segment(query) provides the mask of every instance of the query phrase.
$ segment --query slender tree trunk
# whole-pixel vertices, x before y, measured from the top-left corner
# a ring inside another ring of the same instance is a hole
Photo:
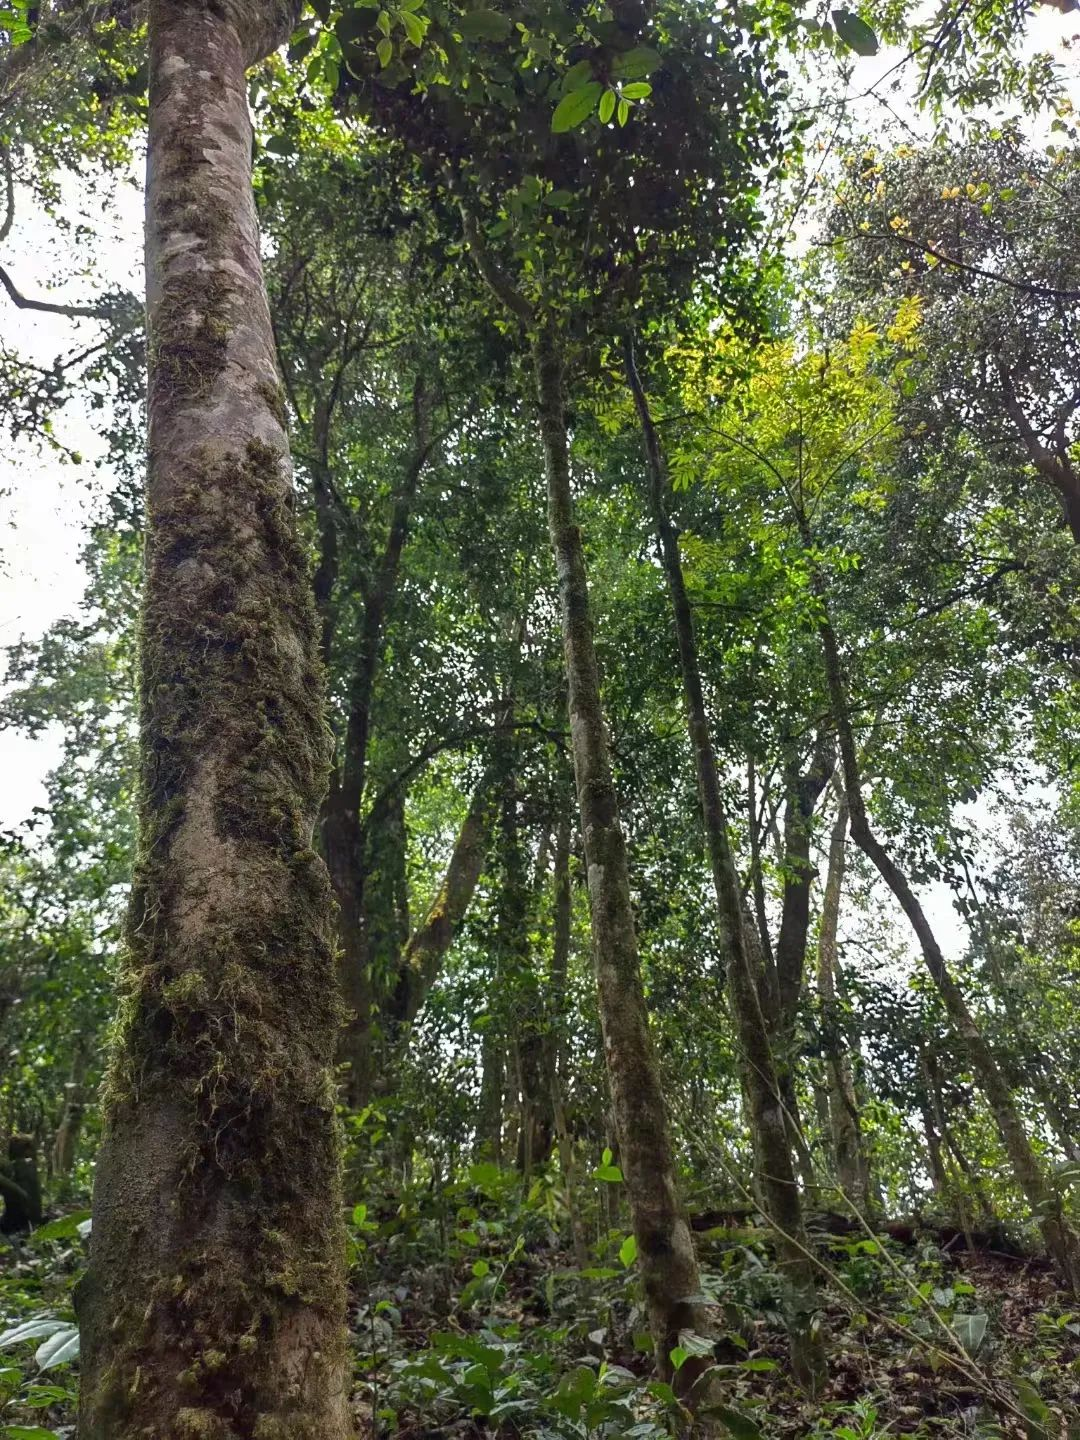
[[[849,819],[846,801],[841,793],[831,834],[828,866],[819,932],[817,981],[821,1010],[827,1081],[829,1125],[837,1182],[844,1197],[863,1215],[869,1210],[869,1170],[862,1139],[861,1126],[852,1065],[845,1043],[836,992],[838,956],[837,936],[846,857],[846,838]]]
[[[347,718],[340,771],[335,776],[323,808],[322,829],[329,870],[340,906],[341,976],[348,1017],[340,1039],[339,1056],[347,1064],[346,1099],[354,1109],[369,1100],[375,1079],[375,1010],[378,997],[367,927],[368,840],[360,817],[364,798],[373,697],[386,642],[386,624],[397,583],[417,488],[432,448],[430,394],[422,374],[415,377],[412,399],[413,435],[400,486],[393,503],[387,539],[374,576],[365,592],[356,659],[348,684]],[[326,629],[336,615],[333,590],[337,571],[336,532],[330,507],[329,475],[324,458],[316,468],[316,498],[321,540],[315,590],[322,620],[321,650],[328,655],[334,638]]]
[[[87,1056],[84,1042],[79,1042],[73,1061],[70,1081],[66,1084],[63,1110],[54,1140],[52,1151],[52,1171],[63,1193],[66,1189],[74,1166],[85,1113],[85,1084],[87,1065]]]
[[[546,323],[534,341],[536,383],[548,486],[549,524],[557,571],[569,698],[569,719],[589,889],[593,950],[606,1061],[620,1153],[658,1366],[664,1375],[671,1375],[670,1352],[679,1343],[679,1331],[704,1329],[703,1307],[688,1298],[700,1292],[700,1279],[692,1239],[679,1195],[667,1114],[642,989],[625,848],[607,746],[580,531],[575,524],[571,490],[561,362],[557,333]],[[687,1364],[677,1374],[681,1384],[693,1381]]]
[[[503,1107],[505,1076],[505,1051],[496,1027],[490,1022],[483,1032],[481,1046],[481,1084],[478,1105],[474,1152],[478,1158],[489,1160],[501,1165],[503,1156]]]
[[[386,1013],[391,1032],[398,1040],[417,1017],[438,974],[440,966],[464,920],[484,867],[497,809],[496,768],[488,767],[478,782],[455,842],[442,883],[423,920],[410,937],[401,957],[395,986],[386,1003]]]
[[[863,799],[859,769],[838,645],[828,612],[824,583],[815,571],[815,585],[823,608],[819,628],[830,700],[841,751],[852,838],[872,862],[905,913],[918,940],[926,967],[939,993],[953,1029],[964,1048],[994,1118],[1020,1188],[1037,1220],[1062,1284],[1074,1294],[1080,1294],[1080,1239],[1065,1215],[1061,1199],[1048,1180],[1029,1140],[1014,1096],[957,983],[947,965],[931,927],[906,878],[873,833]],[[812,550],[812,537],[801,519],[802,538],[809,554]]]
[[[947,1196],[949,1189],[949,1182],[942,1155],[941,1140],[935,1125],[933,1115],[928,1101],[924,1100],[920,1107],[920,1111],[927,1150],[928,1169],[934,1193],[942,1197]]]
[[[582,1270],[588,1263],[587,1247],[578,1204],[576,1167],[573,1141],[568,1124],[561,1076],[562,1046],[565,1024],[565,999],[570,957],[572,924],[572,895],[570,873],[571,817],[568,797],[557,827],[554,857],[554,896],[549,1001],[549,1021],[545,1049],[545,1068],[551,1096],[551,1109],[566,1208],[569,1221],[576,1265]]]
[[[747,765],[747,799],[749,844],[751,864],[751,879],[754,901],[754,910],[761,947],[767,970],[773,970],[774,964],[766,905],[757,794],[757,777],[755,760],[750,756]]]
[[[344,1252],[331,1069],[339,1009],[334,977],[331,893],[312,838],[329,763],[317,629],[306,562],[295,528],[289,459],[251,186],[246,69],[286,39],[298,11],[283,0],[151,0],[147,223],[149,439],[145,593],[141,635],[142,749],[140,842],[129,915],[121,1023],[106,1090],[106,1134],[98,1162],[89,1268],[76,1297],[83,1342],[79,1440],[343,1440],[350,1432],[344,1338]]]
[[[739,880],[731,849],[701,681],[692,611],[685,586],[677,534],[667,512],[667,477],[658,437],[634,360],[632,343],[627,339],[625,350],[626,370],[645,442],[653,516],[661,558],[669,589],[678,644],[688,724],[717,905],[722,947],[728,957],[729,992],[740,1039],[763,1204],[776,1231],[782,1261],[792,1292],[791,1338],[793,1367],[801,1384],[813,1392],[823,1383],[825,1367],[824,1346],[816,1320],[817,1294],[801,1199],[793,1170],[784,1102],[755,979],[761,970],[751,947],[752,925],[744,916]]]

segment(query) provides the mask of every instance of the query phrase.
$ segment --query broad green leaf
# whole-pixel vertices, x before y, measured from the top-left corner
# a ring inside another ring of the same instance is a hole
[[[50,1317],[21,1323],[0,1334],[0,1348],[5,1348],[32,1339],[39,1339],[70,1328],[70,1322]]]
[[[872,56],[878,53],[879,44],[875,33],[869,25],[852,11],[845,9],[837,9],[832,12],[832,21],[841,40],[859,56]]]
[[[624,99],[620,99],[618,107],[618,114],[617,116],[620,127],[625,125],[629,116],[630,110],[629,103]]]
[[[607,124],[611,119],[615,109],[617,98],[615,90],[606,89],[601,97],[598,112],[599,119],[602,124]]]
[[[634,1263],[637,1257],[637,1245],[636,1238],[632,1235],[628,1235],[620,1247],[619,1254],[620,1260],[625,1268],[631,1267]]]
[[[69,1327],[46,1340],[35,1352],[35,1360],[41,1370],[46,1370],[71,1361],[78,1357],[80,1348],[80,1335],[77,1328]]]
[[[408,11],[402,11],[400,17],[402,24],[411,43],[418,47],[422,44],[425,32],[424,22],[420,17]]]
[[[639,46],[616,57],[612,67],[612,72],[615,77],[622,80],[635,80],[644,78],[654,72],[661,65],[661,55],[649,46]]]
[[[457,32],[466,40],[483,39],[498,41],[506,38],[512,30],[512,21],[508,16],[489,9],[482,9],[469,12],[454,21],[453,25]]]
[[[556,108],[551,121],[551,130],[555,133],[565,133],[581,125],[594,111],[604,88],[600,82],[592,81],[564,96]]]
[[[497,1191],[503,1179],[502,1172],[498,1166],[490,1162],[478,1162],[469,1167],[468,1175],[471,1185],[484,1193],[489,1195]]]
[[[559,95],[565,95],[572,91],[576,90],[592,78],[592,60],[586,59],[575,63],[563,76],[559,85]]]
[[[682,1368],[689,1356],[689,1352],[681,1346],[675,1346],[669,1353],[669,1359],[673,1369],[677,1372]]]
[[[709,1407],[709,1413],[717,1416],[728,1431],[738,1440],[763,1440],[762,1432],[755,1421],[743,1412],[724,1405]]]
[[[376,52],[381,66],[384,68],[389,64],[393,56],[393,46],[392,41],[388,38],[384,37],[379,42],[376,48]]]
[[[75,1212],[44,1224],[33,1231],[30,1237],[30,1242],[73,1238],[80,1234],[80,1226],[92,1216],[89,1210]]]
[[[644,99],[652,94],[652,86],[647,82],[641,80],[621,86],[621,93],[624,99],[632,101]]]

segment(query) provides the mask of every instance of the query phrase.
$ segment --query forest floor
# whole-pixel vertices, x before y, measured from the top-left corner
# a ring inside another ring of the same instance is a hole
[[[592,1216],[589,1263],[580,1269],[561,1240],[552,1187],[535,1184],[529,1195],[487,1166],[475,1183],[429,1192],[402,1190],[352,1212],[350,1321],[356,1357],[357,1428],[364,1440],[525,1440],[656,1440],[688,1434],[686,1418],[669,1386],[656,1382],[629,1242],[609,1204]],[[829,1348],[829,1379],[813,1400],[791,1378],[784,1321],[784,1288],[763,1229],[716,1226],[698,1237],[713,1334],[683,1337],[687,1355],[709,1346],[715,1363],[708,1415],[691,1433],[730,1435],[735,1440],[875,1440],[879,1437],[1080,1440],[1080,1315],[1057,1290],[1043,1259],[941,1242],[940,1232],[914,1229],[904,1240],[817,1236],[823,1269],[822,1318]],[[50,1223],[27,1242],[0,1245],[0,1440],[70,1440],[78,1376],[70,1288],[84,1261],[85,1211]]]

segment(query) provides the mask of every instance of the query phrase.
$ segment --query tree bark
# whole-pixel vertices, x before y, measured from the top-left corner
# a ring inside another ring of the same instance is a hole
[[[836,992],[838,957],[837,935],[846,858],[846,840],[849,818],[846,800],[841,792],[831,834],[828,865],[819,932],[817,983],[822,1017],[823,1047],[826,1065],[829,1128],[837,1183],[845,1199],[862,1214],[867,1214],[870,1198],[869,1169],[863,1143],[853,1070],[845,1043]]]
[[[646,452],[653,517],[661,559],[670,594],[679,653],[687,718],[715,893],[722,948],[727,955],[729,989],[742,1051],[763,1203],[776,1232],[784,1269],[792,1291],[791,1338],[793,1367],[801,1384],[813,1392],[823,1383],[825,1367],[824,1345],[816,1322],[817,1294],[801,1199],[793,1171],[784,1102],[760,1000],[757,978],[762,970],[751,947],[753,928],[744,911],[739,880],[732,853],[702,686],[692,612],[683,574],[677,535],[667,510],[668,480],[657,433],[635,363],[632,343],[628,338],[624,350],[627,375],[639,419]]]
[[[631,902],[625,844],[608,754],[582,544],[573,509],[559,339],[551,323],[543,323],[534,341],[534,365],[548,489],[549,525],[558,578],[572,748],[585,854],[601,1025],[620,1154],[658,1367],[663,1375],[671,1376],[670,1351],[678,1345],[680,1330],[704,1330],[704,1310],[690,1298],[700,1292],[699,1272],[690,1231],[680,1199],[667,1114],[645,1006]],[[687,1361],[676,1377],[680,1384],[693,1383],[695,1369]]]
[[[340,1057],[347,1063],[346,1099],[354,1109],[370,1099],[375,1079],[374,1014],[378,999],[367,922],[368,841],[361,818],[375,684],[386,644],[386,623],[397,584],[416,491],[431,450],[431,397],[422,375],[416,375],[412,395],[413,440],[394,503],[386,542],[373,580],[365,594],[356,661],[349,679],[347,719],[340,773],[336,773],[323,808],[322,833],[330,873],[340,906],[341,974],[348,1015],[340,1042]],[[324,655],[330,654],[334,637],[328,630],[336,613],[333,590],[337,572],[336,531],[330,511],[329,479],[323,459],[316,468],[316,504],[321,536],[320,563],[314,579],[322,623],[321,645]]]
[[[497,807],[496,768],[489,765],[478,782],[455,842],[443,881],[422,922],[410,937],[401,958],[395,986],[386,1006],[388,1024],[394,1036],[399,1037],[415,1021],[438,974],[441,963],[460,928],[476,890],[490,843]]]
[[[251,182],[246,69],[286,39],[298,12],[287,0],[152,0],[149,17],[150,83],[146,248],[148,285],[149,419],[146,567],[141,637],[140,842],[129,913],[121,1021],[105,1095],[106,1132],[98,1163],[89,1269],[76,1294],[82,1338],[81,1440],[343,1440],[350,1432],[344,1335],[344,1250],[331,1067],[339,1012],[333,965],[332,898],[312,837],[329,764],[317,627],[305,554],[297,536],[283,404],[260,260]]]
[[[924,962],[942,1000],[952,1026],[967,1055],[995,1121],[1018,1184],[1038,1222],[1061,1283],[1074,1294],[1080,1295],[1080,1239],[1064,1212],[1062,1200],[1048,1180],[1033,1149],[1012,1092],[957,983],[947,965],[928,921],[905,876],[873,833],[867,816],[838,645],[829,614],[823,579],[815,567],[812,579],[822,607],[819,630],[831,708],[839,742],[852,837],[873,864],[904,911],[918,940]],[[812,539],[804,519],[800,516],[800,532],[809,557],[812,552]]]

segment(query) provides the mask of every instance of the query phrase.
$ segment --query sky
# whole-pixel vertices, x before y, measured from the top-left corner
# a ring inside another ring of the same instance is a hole
[[[84,454],[83,466],[67,465],[27,444],[15,445],[0,461],[0,646],[41,635],[57,619],[75,612],[86,580],[78,558],[93,485],[102,483],[92,464],[103,451],[88,414],[73,405],[65,413],[61,433],[66,443]],[[98,237],[92,254],[73,247],[69,236],[58,236],[53,221],[18,195],[16,224],[5,242],[0,259],[23,294],[69,303],[85,303],[93,296],[92,284],[116,284],[141,292],[142,200],[138,175],[119,185],[111,206],[70,183],[65,192],[64,213],[89,225]],[[45,800],[45,778],[59,759],[61,736],[56,727],[35,740],[0,729],[0,830],[15,827]],[[0,295],[0,341],[45,364],[95,335],[94,324],[18,310]],[[1080,13],[1065,15],[1045,7],[1031,21],[1028,50],[1048,50],[1065,64],[1074,101],[1080,109]],[[895,66],[901,52],[884,50],[876,56],[855,60],[850,95],[862,96]],[[946,947],[954,952],[964,939],[947,893],[939,889],[925,898]],[[919,126],[909,94],[911,65],[894,76],[899,88],[881,90],[895,115]],[[886,116],[879,98],[869,96],[853,102],[853,113],[870,130]],[[96,283],[86,278],[90,268],[96,270]]]

